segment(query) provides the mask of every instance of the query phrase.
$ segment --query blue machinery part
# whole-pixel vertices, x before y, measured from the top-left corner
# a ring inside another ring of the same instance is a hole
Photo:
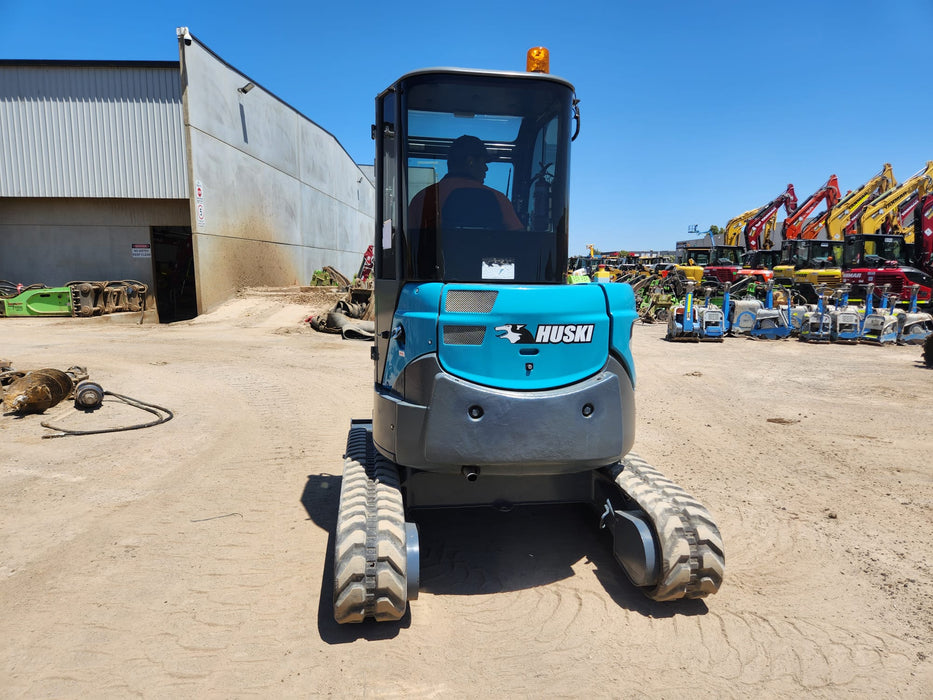
[[[673,341],[686,341],[695,342],[700,340],[700,325],[695,304],[695,283],[691,280],[686,283],[685,298],[683,304],[670,308],[666,339]]]
[[[831,336],[833,319],[829,311],[827,301],[829,294],[825,285],[821,285],[816,309],[805,314],[799,332],[799,339],[808,342],[830,342]]]
[[[783,310],[774,306],[773,280],[769,280],[767,285],[765,306],[756,312],[754,325],[749,332],[753,337],[768,339],[780,339],[787,338],[791,332],[791,327]],[[790,301],[788,295],[788,309],[790,306]]]
[[[911,298],[908,310],[897,315],[898,321],[898,332],[897,343],[903,345],[919,345],[924,343],[927,337],[933,334],[933,316],[928,312],[919,312],[917,302],[919,289],[919,285],[914,284],[911,288]]]
[[[874,285],[870,284],[866,288],[866,304],[860,336],[860,341],[880,345],[893,344],[897,342],[898,332],[898,325],[897,318],[894,313],[894,298],[889,292],[889,285],[885,285],[882,292],[882,299],[880,309],[874,310],[873,297]]]
[[[698,309],[698,327],[700,340],[708,342],[722,342],[726,332],[725,314],[723,309],[728,309],[729,301],[728,282],[724,295],[722,308],[715,306],[711,302],[712,289],[708,287],[704,289],[705,294],[704,305]]]
[[[831,335],[832,342],[841,343],[858,343],[861,329],[860,317],[857,309],[849,306],[849,285],[843,285],[837,292],[839,301],[831,315],[832,320]]]

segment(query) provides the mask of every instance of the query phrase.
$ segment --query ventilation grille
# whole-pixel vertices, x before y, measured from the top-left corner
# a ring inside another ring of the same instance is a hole
[[[452,290],[447,292],[445,303],[445,311],[450,312],[475,313],[489,313],[492,309],[498,294],[496,290]]]
[[[447,345],[482,345],[486,330],[486,326],[458,325],[443,326],[443,342]]]

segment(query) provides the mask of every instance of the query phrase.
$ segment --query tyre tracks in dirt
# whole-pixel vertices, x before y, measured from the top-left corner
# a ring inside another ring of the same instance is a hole
[[[369,695],[718,697],[787,696],[924,697],[933,682],[933,593],[926,556],[933,542],[930,432],[906,429],[904,416],[925,415],[933,399],[928,373],[914,369],[915,348],[846,348],[844,373],[830,350],[790,342],[756,343],[731,338],[718,346],[665,344],[662,328],[636,325],[633,347],[638,368],[638,452],[709,507],[723,535],[728,562],[721,592],[703,601],[653,604],[626,582],[590,510],[560,506],[420,514],[423,592],[399,624],[338,626],[332,621],[330,584],[334,522],[349,421],[372,414],[369,345],[311,333],[301,322],[309,308],[251,300],[188,323],[152,328],[42,319],[5,336],[4,357],[37,366],[85,364],[103,387],[174,409],[170,423],[133,433],[41,440],[40,417],[0,418],[0,553],[1,672],[9,695]],[[860,377],[856,385],[839,384],[840,375]]]

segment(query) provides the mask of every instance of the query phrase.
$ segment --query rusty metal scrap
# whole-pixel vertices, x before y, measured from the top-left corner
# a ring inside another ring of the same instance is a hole
[[[67,397],[74,390],[74,381],[69,375],[62,371],[50,368],[29,371],[12,381],[6,389],[3,396],[4,404],[9,411],[20,414],[33,413],[40,413],[54,406]]]
[[[0,388],[2,388],[2,400],[6,410],[17,414],[40,413],[56,405],[61,401],[71,396],[77,383],[89,377],[85,367],[73,366],[66,371],[50,368],[45,368],[25,372],[12,369],[12,363],[5,361],[0,364]]]

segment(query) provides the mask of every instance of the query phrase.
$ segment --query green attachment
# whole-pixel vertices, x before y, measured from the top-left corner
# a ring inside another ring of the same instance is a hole
[[[12,298],[0,299],[4,316],[13,317],[63,316],[73,316],[72,292],[69,287],[52,288],[29,289]]]

